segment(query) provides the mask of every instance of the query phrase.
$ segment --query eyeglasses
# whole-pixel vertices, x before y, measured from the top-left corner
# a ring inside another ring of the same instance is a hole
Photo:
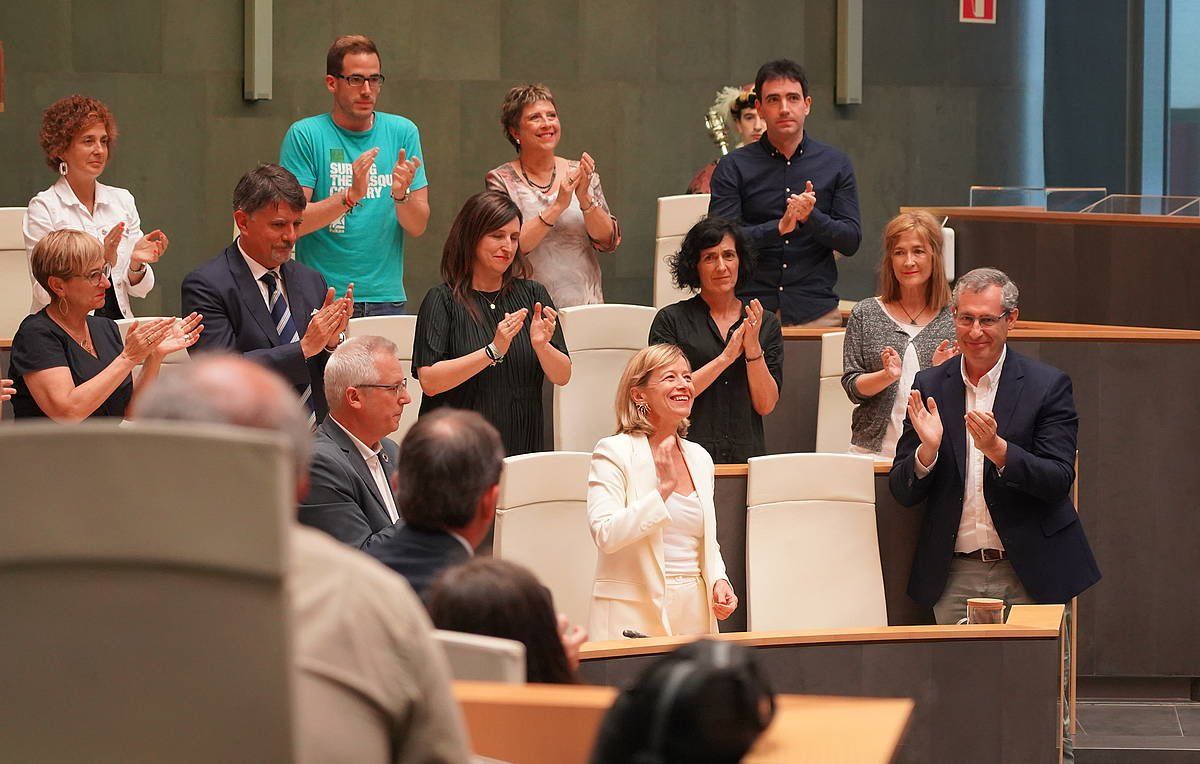
[[[374,384],[361,384],[352,386],[358,388],[373,388],[388,391],[395,397],[399,397],[401,390],[407,390],[407,378],[398,383],[390,385]]]
[[[369,83],[372,90],[377,90],[382,87],[385,81],[385,77],[381,74],[366,76],[355,74],[350,75],[334,74],[335,77],[343,80],[353,88],[361,88],[364,83]]]
[[[93,286],[99,287],[105,279],[111,279],[111,267],[106,264],[103,268],[92,271],[86,274],[74,274],[69,278],[82,278]]]
[[[966,329],[971,328],[977,321],[982,329],[989,329],[994,327],[1011,313],[1011,310],[1005,310],[1001,314],[997,315],[972,316],[967,314],[955,314],[955,322],[958,327]]]

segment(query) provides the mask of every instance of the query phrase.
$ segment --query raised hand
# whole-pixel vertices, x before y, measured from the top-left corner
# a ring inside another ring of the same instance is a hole
[[[0,379],[0,402],[8,401],[13,396],[17,394],[17,391],[14,386],[14,381],[11,379]]]
[[[806,222],[816,202],[816,196],[812,182],[810,180],[806,182],[805,191],[797,197],[798,201],[797,206],[798,208],[797,215],[799,222]]]
[[[657,477],[658,491],[665,502],[674,490],[678,483],[674,469],[674,458],[676,446],[675,438],[669,437],[653,447],[652,452]]]
[[[712,593],[713,611],[716,620],[726,620],[737,608],[739,601],[730,584],[727,580],[721,579],[714,584]]]
[[[936,348],[932,357],[932,365],[937,366],[954,357],[960,353],[957,344],[945,339]]]
[[[998,427],[996,419],[991,412],[981,411],[968,411],[964,417],[966,429],[974,442],[976,448],[985,455],[989,455],[995,452],[1000,440],[997,433]]]
[[[579,663],[579,648],[588,638],[588,633],[583,627],[570,624],[569,620],[565,614],[557,613],[557,620],[558,634],[571,669],[577,671]]]
[[[172,329],[175,318],[162,318],[145,321],[134,321],[128,330],[125,339],[122,354],[136,364],[141,364],[166,338]]]
[[[743,350],[747,358],[752,358],[762,354],[760,338],[760,330],[763,314],[763,309],[761,303],[758,299],[753,299],[744,309],[745,318],[743,326],[747,327],[743,335]]]
[[[578,179],[575,188],[575,194],[579,201],[581,207],[586,208],[590,207],[592,202],[590,195],[590,183],[596,167],[595,162],[588,153],[584,152],[579,160],[578,173]]]
[[[178,321],[172,320],[170,328],[165,337],[152,352],[160,357],[164,357],[194,345],[204,328],[201,322],[203,317],[199,314],[194,312]]]
[[[913,389],[910,393],[907,409],[909,420],[920,439],[922,446],[918,454],[922,464],[930,467],[936,457],[943,435],[943,424],[939,415],[936,402],[931,396],[926,404],[922,399],[920,391]]]
[[[300,345],[303,355],[307,358],[313,357],[331,343],[336,337],[342,325],[348,320],[349,304],[345,299],[334,299],[335,291],[331,286],[327,291],[322,307],[312,315],[303,335],[300,339]]]
[[[556,326],[557,312],[552,308],[537,302],[535,304],[530,326],[530,335],[531,343],[536,350],[547,345],[553,337]]]
[[[556,198],[552,205],[560,213],[568,207],[572,197],[580,181],[582,173],[577,171],[574,175],[569,175],[560,182]]]
[[[792,233],[795,229],[799,220],[799,195],[790,195],[785,204],[785,211],[779,222],[778,229],[780,236]]]
[[[118,257],[119,246],[122,239],[125,228],[124,222],[119,222],[106,234],[103,240],[104,258],[110,268],[115,267]]]
[[[132,261],[136,263],[156,263],[164,253],[169,245],[169,241],[166,235],[158,228],[141,238],[135,245],[131,257]]]
[[[898,352],[892,346],[886,346],[880,353],[882,368],[887,374],[892,381],[900,379],[902,371],[902,359]]]
[[[391,193],[394,200],[405,198],[408,192],[417,171],[421,165],[421,158],[415,156],[410,160],[406,158],[406,151],[402,148],[398,154],[397,159],[391,174],[392,178]]]
[[[498,322],[496,332],[493,339],[493,344],[501,355],[507,354],[512,340],[520,331],[529,312],[527,308],[522,308],[514,312],[505,314],[504,319]]]
[[[347,290],[341,299],[346,305],[346,311],[342,322],[335,333],[335,339],[338,334],[348,331],[348,323],[353,313],[354,299],[353,300],[354,290],[354,283],[350,282],[347,287]]]
[[[742,322],[730,335],[726,345],[720,356],[728,363],[731,363],[744,353],[744,343],[746,332],[747,322]]]
[[[355,205],[368,195],[371,170],[374,166],[375,159],[379,152],[379,148],[375,147],[365,151],[356,158],[351,166],[352,178],[351,186],[346,190],[347,200],[351,205]]]

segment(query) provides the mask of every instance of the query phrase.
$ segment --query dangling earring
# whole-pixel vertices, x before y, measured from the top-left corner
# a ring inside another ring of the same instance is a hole
[[[516,138],[514,139],[516,143],[518,148],[520,147],[520,139],[518,138]]]
[[[59,167],[58,167],[60,174],[65,177],[68,173],[68,166],[66,162],[60,160]]]
[[[648,416],[650,409],[648,405],[643,401],[636,401],[635,404],[635,409],[640,416],[644,418]]]

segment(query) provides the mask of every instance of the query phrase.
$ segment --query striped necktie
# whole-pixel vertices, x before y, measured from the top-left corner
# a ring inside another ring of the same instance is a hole
[[[286,300],[283,295],[282,290],[278,288],[278,278],[274,272],[269,271],[259,278],[266,285],[270,315],[280,339],[284,343],[299,342],[299,337]],[[302,402],[309,410],[309,423],[312,428],[316,427],[315,410],[312,400],[312,388],[310,383],[296,386]]]

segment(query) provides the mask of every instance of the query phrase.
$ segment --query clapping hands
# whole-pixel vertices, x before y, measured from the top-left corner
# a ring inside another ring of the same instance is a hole
[[[936,348],[932,357],[932,365],[937,366],[954,357],[960,353],[957,344],[945,339]]]
[[[900,379],[902,372],[902,358],[896,349],[890,346],[886,346],[881,351],[880,355],[882,367],[890,380],[894,381]]]
[[[794,231],[797,225],[807,221],[816,203],[816,197],[812,181],[806,181],[805,191],[800,194],[791,194],[787,200],[784,214],[780,221],[778,228],[780,235],[786,235]]]
[[[546,346],[552,338],[556,328],[557,312],[549,306],[544,306],[538,301],[534,307],[530,328],[530,337],[531,343],[535,350]]]

